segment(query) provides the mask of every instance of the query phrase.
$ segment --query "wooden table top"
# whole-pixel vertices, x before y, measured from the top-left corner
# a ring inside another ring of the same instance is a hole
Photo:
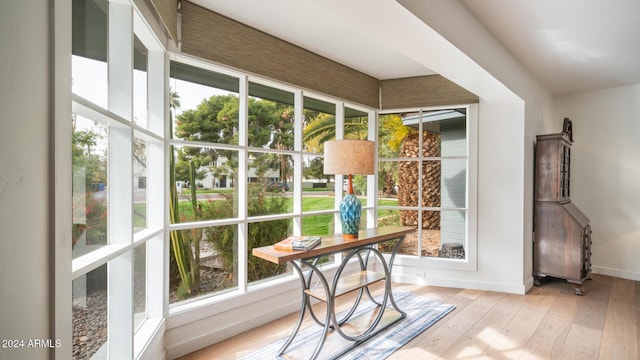
[[[282,264],[291,261],[328,255],[337,252],[394,239],[416,231],[416,228],[404,226],[385,226],[378,228],[361,230],[357,239],[344,239],[341,234],[336,234],[332,236],[324,237],[319,245],[308,251],[281,251],[275,250],[273,245],[266,246],[252,249],[252,255],[277,264]]]

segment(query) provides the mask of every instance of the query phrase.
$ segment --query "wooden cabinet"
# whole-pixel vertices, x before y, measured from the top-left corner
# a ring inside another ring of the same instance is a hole
[[[584,281],[588,279],[591,268],[591,230],[588,219],[570,199],[571,134],[564,132],[556,134],[542,135],[537,136],[535,170],[535,191],[533,273],[536,285],[540,286],[540,278],[548,276],[564,279],[575,285],[575,295],[582,295],[581,287]]]
[[[571,151],[571,143],[568,137],[561,134],[537,135],[536,152],[536,188],[535,197],[536,201],[540,201],[563,202],[570,201],[570,173]]]

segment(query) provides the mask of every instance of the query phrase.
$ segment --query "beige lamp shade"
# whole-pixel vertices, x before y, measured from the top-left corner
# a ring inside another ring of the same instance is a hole
[[[375,142],[366,140],[332,140],[324,143],[324,174],[356,175],[354,174],[367,175],[374,174],[374,160]]]

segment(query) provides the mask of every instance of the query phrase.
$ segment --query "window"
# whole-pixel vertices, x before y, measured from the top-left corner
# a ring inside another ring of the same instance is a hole
[[[475,126],[468,116],[469,107],[434,110],[418,110],[411,112],[380,114],[378,126],[379,137],[378,156],[378,190],[379,196],[378,225],[392,224],[417,227],[416,234],[408,236],[400,250],[400,254],[443,259],[468,260],[470,246],[475,247],[470,238],[473,233],[469,213],[472,206],[469,201],[470,187],[470,155],[473,136],[469,128]]]
[[[293,213],[293,202],[289,196],[296,185],[293,178],[294,158],[294,93],[252,81],[250,81],[248,91],[248,130],[247,134],[249,151],[248,155],[247,178],[249,183],[247,216],[251,217],[264,215],[289,214]],[[273,237],[268,240],[259,241],[255,238],[249,238],[249,247],[268,245],[278,241],[288,234],[288,227],[285,221],[280,225],[282,229],[274,231]],[[248,230],[257,229],[260,225],[252,224]],[[269,194],[265,199],[263,194]]]
[[[169,301],[171,305],[193,300],[206,295],[237,289],[239,282],[238,257],[238,219],[241,213],[239,186],[240,167],[244,162],[244,154],[240,148],[240,78],[232,74],[209,70],[204,66],[172,61],[170,65],[170,112],[172,131],[172,138],[170,150],[170,215],[171,227],[170,236]]]
[[[310,97],[305,95],[304,99],[303,120],[304,127],[303,132],[303,143],[305,170],[304,177],[306,181],[313,183],[324,183],[324,188],[320,187],[322,189],[336,191],[341,191],[341,186],[336,184],[335,180],[333,175],[324,175],[323,171],[324,159],[323,154],[324,150],[323,143],[327,141],[336,139],[337,134],[336,115],[336,105],[328,102]],[[332,210],[336,207],[332,198],[321,199],[310,196],[302,197],[303,205],[303,209],[307,209],[307,211]],[[329,233],[315,234],[308,235],[327,235],[334,232],[332,228]],[[306,222],[310,222],[309,217]]]
[[[270,264],[251,255],[251,248],[273,244],[292,234],[326,235],[335,233],[337,219],[335,210],[343,191],[341,175],[337,186],[333,176],[323,175],[323,142],[337,137],[368,138],[375,129],[370,125],[374,112],[352,106],[346,107],[342,102],[222,68],[193,59],[176,55],[170,65],[172,133],[172,178],[170,182],[174,196],[171,231],[170,304],[177,311],[204,297],[236,291],[243,292],[249,286],[291,274],[291,268]],[[368,178],[356,179],[363,201],[373,215],[374,194],[368,195]]]
[[[112,359],[137,356],[165,315],[166,298],[172,313],[212,295],[247,293],[247,289],[292,275],[289,267],[263,263],[250,255],[253,247],[272,244],[290,234],[329,235],[340,229],[336,208],[343,195],[345,177],[323,175],[323,142],[333,139],[378,139],[378,176],[355,176],[355,190],[363,204],[362,228],[388,224],[409,224],[417,228],[416,240],[400,251],[409,257],[429,258],[445,244],[462,243],[463,259],[452,256],[445,261],[469,261],[474,248],[473,166],[474,121],[467,106],[438,112],[424,109],[403,113],[377,114],[371,109],[180,56],[167,64],[166,54],[131,2],[99,0],[72,0],[73,215],[72,220],[73,354],[76,359],[109,355]],[[170,277],[168,290],[164,288],[166,266]]]
[[[84,359],[100,357],[131,358],[148,342],[148,336],[162,320],[162,281],[154,275],[162,272],[164,221],[163,197],[148,196],[165,188],[164,180],[164,51],[155,40],[132,4],[102,0],[72,0],[72,182],[72,273],[73,359]]]

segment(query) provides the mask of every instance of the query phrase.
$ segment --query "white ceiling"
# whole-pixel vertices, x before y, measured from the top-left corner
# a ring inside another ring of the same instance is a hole
[[[461,0],[471,11],[504,46],[554,95],[558,95],[640,83],[640,0]]]
[[[554,95],[559,95],[640,83],[640,0],[460,0],[513,55],[525,67]],[[192,2],[372,76],[381,79],[397,78],[433,74],[431,70],[391,48],[357,25],[358,19],[346,18],[328,10],[324,0],[192,0]],[[380,27],[393,26],[393,19],[379,19]],[[387,2],[395,0],[376,0],[366,3],[376,7],[377,2]],[[367,16],[366,11],[363,7],[363,16]]]

